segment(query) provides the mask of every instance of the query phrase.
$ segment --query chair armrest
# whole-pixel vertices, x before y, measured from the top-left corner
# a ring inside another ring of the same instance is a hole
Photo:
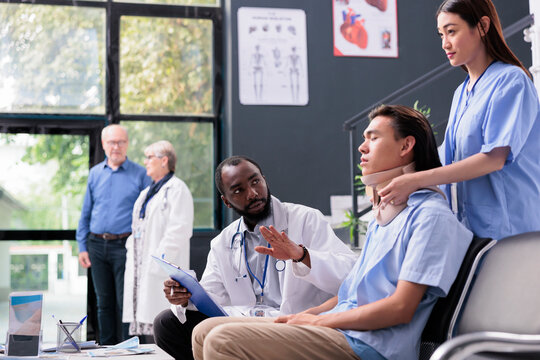
[[[540,354],[540,335],[526,335],[498,332],[475,332],[458,336],[443,343],[431,356],[430,360],[458,360],[465,359],[471,355],[481,352],[488,352],[511,353],[517,352],[526,353],[536,353]]]

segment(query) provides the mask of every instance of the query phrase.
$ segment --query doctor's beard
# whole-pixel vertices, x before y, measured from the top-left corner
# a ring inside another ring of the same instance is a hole
[[[256,199],[251,202],[242,210],[231,205],[232,209],[241,216],[248,220],[249,223],[258,224],[262,220],[269,216],[271,209],[271,193],[267,184],[267,194],[266,198],[261,197]],[[249,212],[249,207],[255,203],[261,200],[266,202],[264,207],[259,213],[253,214]]]

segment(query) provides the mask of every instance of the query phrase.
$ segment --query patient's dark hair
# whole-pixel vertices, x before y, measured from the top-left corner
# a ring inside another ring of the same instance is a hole
[[[262,169],[255,161],[250,158],[246,156],[240,155],[232,156],[222,161],[217,167],[215,173],[215,183],[217,188],[221,195],[224,195],[224,192],[222,178],[222,171],[224,167],[229,166],[236,166],[242,162],[245,161],[249,162],[256,166],[262,176],[263,174]]]
[[[382,105],[375,108],[370,112],[369,117],[370,121],[379,116],[384,116],[391,119],[391,125],[394,130],[396,140],[404,138],[408,136],[413,136],[416,141],[413,150],[414,154],[415,170],[420,171],[426,170],[442,166],[438,154],[435,138],[431,126],[425,116],[418,111],[406,106],[400,105]]]

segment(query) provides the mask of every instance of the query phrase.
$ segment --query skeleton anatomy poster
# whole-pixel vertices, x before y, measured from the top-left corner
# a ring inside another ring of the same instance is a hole
[[[239,75],[239,95],[241,104],[248,105],[306,105],[308,101],[308,86],[306,16],[305,11],[298,9],[288,9],[241,7],[238,11],[238,53]]]
[[[397,9],[396,0],[333,0],[334,56],[358,56],[381,57],[398,57],[398,40],[397,17]]]

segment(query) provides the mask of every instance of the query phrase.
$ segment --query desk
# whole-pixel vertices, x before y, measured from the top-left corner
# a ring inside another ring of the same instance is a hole
[[[89,357],[84,353],[89,350],[84,350],[80,353],[67,353],[59,354],[57,358],[72,359],[93,359],[116,360],[125,360],[129,359],[146,360],[174,360],[174,358],[169,355],[155,344],[140,344],[139,347],[142,348],[152,348],[156,350],[153,353],[115,356],[94,358]]]
[[[39,357],[27,357],[26,359],[32,360],[33,359],[64,359],[68,360],[85,359],[93,359],[100,360],[98,359],[109,360],[126,360],[130,359],[143,360],[174,360],[174,358],[169,355],[163,350],[154,344],[141,344],[140,347],[143,348],[153,348],[155,351],[149,354],[142,354],[126,355],[105,357],[101,357],[91,358],[85,353],[90,350],[84,350],[80,353],[45,353]],[[3,358],[7,358],[4,354],[0,354],[0,360]],[[8,358],[15,358],[13,357],[7,357]],[[20,356],[18,359],[22,359]]]

